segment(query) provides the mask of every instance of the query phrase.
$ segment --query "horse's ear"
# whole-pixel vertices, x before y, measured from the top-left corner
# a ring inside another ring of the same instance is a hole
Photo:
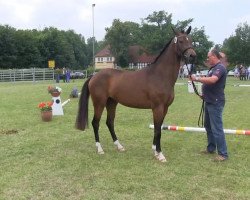
[[[187,36],[191,31],[191,27],[190,25],[186,32]]]
[[[176,35],[177,35],[177,31],[171,26],[171,28],[175,34]]]

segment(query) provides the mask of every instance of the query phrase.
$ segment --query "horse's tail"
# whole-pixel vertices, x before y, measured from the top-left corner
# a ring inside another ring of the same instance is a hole
[[[82,88],[82,89],[79,102],[78,114],[76,119],[76,123],[75,125],[77,129],[81,130],[85,130],[85,127],[88,127],[88,110],[89,90],[88,85],[91,78],[91,77],[88,79],[87,79]]]

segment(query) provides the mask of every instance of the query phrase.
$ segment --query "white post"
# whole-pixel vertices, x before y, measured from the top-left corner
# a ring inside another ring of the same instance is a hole
[[[95,4],[92,4],[92,13],[93,27],[93,38],[92,36],[93,44],[93,66],[95,72],[95,54],[94,45],[95,41],[94,30],[94,10]]]
[[[178,131],[197,132],[206,132],[205,128],[195,127],[189,127],[173,126],[163,125],[162,124],[161,129],[165,130]],[[246,130],[230,129],[224,129],[224,133],[229,134],[250,135],[250,130]],[[154,129],[154,125],[150,123],[149,128]]]

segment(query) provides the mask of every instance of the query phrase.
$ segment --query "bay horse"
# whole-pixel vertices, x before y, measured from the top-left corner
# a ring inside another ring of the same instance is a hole
[[[119,103],[125,106],[140,109],[152,109],[153,114],[154,132],[153,143],[152,148],[156,159],[162,162],[166,162],[166,159],[161,150],[161,126],[169,108],[174,99],[174,87],[178,74],[181,62],[183,60],[187,63],[189,63],[196,58],[196,53],[193,48],[191,39],[188,35],[191,30],[191,25],[186,32],[182,31],[178,31],[173,28],[172,29],[175,35],[166,45],[152,64],[138,71],[129,71],[114,69],[104,69],[87,79],[82,88],[79,104],[78,114],[76,120],[76,128],[80,130],[85,130],[85,128],[88,124],[88,102],[89,96],[91,96],[94,108],[94,114],[92,122],[97,150],[98,154],[103,154],[104,152],[99,139],[99,123],[104,109],[106,106],[107,114],[106,124],[111,134],[114,143],[119,151],[124,151],[125,149],[118,140],[114,128],[114,122],[117,104]]]

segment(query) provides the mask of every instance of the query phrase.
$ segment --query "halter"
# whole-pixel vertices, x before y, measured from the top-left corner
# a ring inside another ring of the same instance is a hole
[[[177,44],[178,51],[180,52],[180,47],[178,42],[178,38],[182,37],[186,37],[187,41],[188,39],[188,37],[184,35],[180,35],[182,36],[175,36],[174,39],[173,38],[175,44]],[[193,48],[191,45],[185,49],[181,52],[181,57],[184,58],[185,56],[185,52],[190,49],[194,49]]]

